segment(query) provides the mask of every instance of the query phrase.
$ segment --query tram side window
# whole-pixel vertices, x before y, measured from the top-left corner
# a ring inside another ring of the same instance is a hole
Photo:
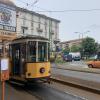
[[[43,61],[47,61],[47,43],[43,42],[38,42],[38,60],[39,62]]]
[[[28,45],[29,47],[29,51],[28,60],[31,62],[36,62],[36,42],[32,41],[30,41]]]

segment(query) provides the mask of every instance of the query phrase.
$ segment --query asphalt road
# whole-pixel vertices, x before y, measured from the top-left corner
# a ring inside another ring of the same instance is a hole
[[[31,91],[31,93],[32,93],[35,94],[33,93],[38,94],[42,99],[43,100],[83,100],[83,99],[77,96],[72,95],[58,90],[56,89],[43,84],[39,85],[37,85],[35,86],[29,87],[29,91]],[[60,87],[59,86],[59,88],[60,88]],[[33,92],[34,90],[34,93]]]
[[[81,98],[67,93],[60,91],[54,88],[50,87],[47,85],[40,83],[41,84],[37,84],[25,86],[14,85],[10,84],[6,84],[6,96],[5,100],[85,100]],[[0,95],[1,93],[1,88],[0,90]]]
[[[85,63],[87,62],[85,62],[81,60],[82,61],[77,61],[67,62],[62,64],[62,68],[63,66],[66,67],[77,67],[84,68],[88,68],[87,64]],[[52,67],[57,67],[57,64],[53,63],[52,62]],[[59,65],[61,65],[60,63]]]
[[[71,65],[69,66],[77,67],[88,68],[87,64],[85,62],[81,60],[82,61],[73,61],[67,64]]]
[[[5,89],[6,93],[5,91],[5,100],[38,100],[36,97],[28,93],[26,93],[28,92],[23,89],[23,86],[15,86],[7,83]],[[1,100],[1,82],[0,84],[0,100]]]

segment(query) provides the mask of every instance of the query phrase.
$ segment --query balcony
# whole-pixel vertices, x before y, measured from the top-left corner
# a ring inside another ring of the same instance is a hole
[[[51,33],[53,36],[55,32],[52,30],[51,29]]]
[[[41,32],[42,34],[43,30],[44,29],[37,28],[37,32]]]
[[[54,39],[54,44],[58,44],[60,41],[60,39],[56,39],[55,41]]]

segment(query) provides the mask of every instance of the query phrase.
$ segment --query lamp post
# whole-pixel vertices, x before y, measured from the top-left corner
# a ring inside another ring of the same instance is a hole
[[[79,39],[82,39],[83,41],[84,35],[84,34],[88,34],[86,33],[91,32],[89,30],[87,31],[82,33],[80,32],[74,32],[79,34]],[[82,50],[84,56],[84,47]],[[80,35],[82,35],[82,38],[80,38]]]
[[[79,39],[81,39],[81,34],[82,36],[82,40],[84,38],[84,34],[86,34],[90,32],[89,29],[88,31],[81,33],[82,32],[74,32],[77,34],[78,33],[79,35]]]

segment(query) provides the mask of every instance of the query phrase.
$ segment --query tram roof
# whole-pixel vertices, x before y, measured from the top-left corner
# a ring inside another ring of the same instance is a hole
[[[27,39],[25,40],[30,39],[41,40],[45,40],[49,41],[49,39],[39,36],[31,35],[27,35],[29,36],[22,36],[15,39],[13,41],[23,40]]]
[[[12,44],[21,43],[31,41],[38,41],[45,42],[49,42],[49,39],[39,36],[29,35],[27,36],[22,36],[15,39],[10,43]]]

